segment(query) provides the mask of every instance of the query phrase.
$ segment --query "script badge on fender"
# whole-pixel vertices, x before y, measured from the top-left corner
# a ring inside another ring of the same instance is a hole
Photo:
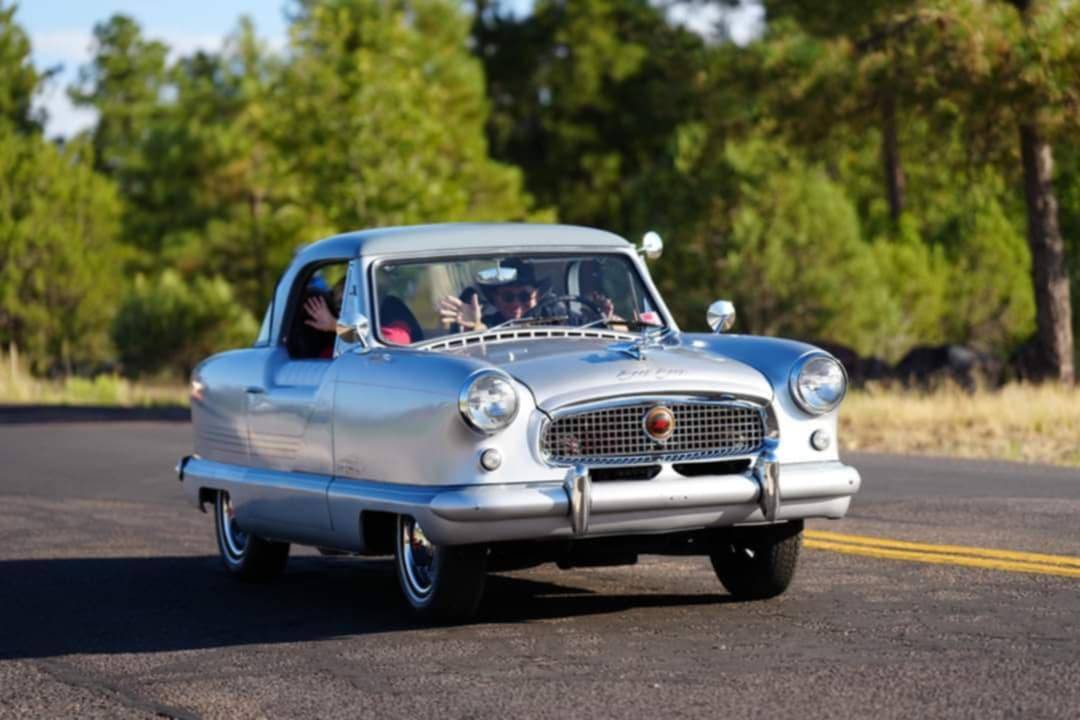
[[[650,409],[645,415],[643,419],[643,428],[649,437],[658,442],[666,442],[672,435],[675,428],[675,419],[673,413],[669,408],[662,406],[658,406]]]

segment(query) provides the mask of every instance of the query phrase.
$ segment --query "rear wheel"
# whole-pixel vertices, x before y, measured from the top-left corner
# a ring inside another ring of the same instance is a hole
[[[398,516],[395,537],[395,556],[398,578],[404,597],[414,612],[425,619],[447,621],[467,620],[475,616],[482,596],[486,577],[486,547],[473,545],[463,546],[437,546],[429,540],[416,520],[410,516]]]
[[[717,543],[710,554],[710,559],[717,576],[726,589],[736,598],[750,600],[771,598],[782,594],[789,586],[794,576],[802,538],[803,522],[799,520],[773,526],[738,528]]]
[[[245,581],[262,582],[275,578],[285,569],[290,547],[288,543],[270,541],[241,530],[236,524],[234,509],[227,492],[217,492],[215,503],[215,518],[217,542],[223,564],[230,573]]]

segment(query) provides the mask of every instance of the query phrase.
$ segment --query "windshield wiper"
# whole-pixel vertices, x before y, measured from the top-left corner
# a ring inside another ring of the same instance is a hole
[[[490,328],[483,332],[489,332],[512,326],[523,326],[539,324],[552,324],[562,322],[568,320],[568,316],[553,316],[549,317],[530,317],[514,318],[503,322]]]

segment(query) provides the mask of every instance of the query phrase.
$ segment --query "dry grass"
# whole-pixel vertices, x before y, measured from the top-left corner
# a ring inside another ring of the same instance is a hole
[[[1080,466],[1080,387],[1067,388],[1049,384],[1040,386],[1013,384],[998,390],[983,390],[970,394],[952,386],[927,393],[873,387],[850,395],[842,406],[840,435],[843,448],[848,450],[954,456]]]
[[[73,405],[84,405],[138,407],[188,404],[188,388],[177,383],[134,383],[116,375],[101,375],[92,379],[73,377],[57,380],[44,380],[33,377],[20,363],[17,356],[7,353],[0,353],[0,404]]]

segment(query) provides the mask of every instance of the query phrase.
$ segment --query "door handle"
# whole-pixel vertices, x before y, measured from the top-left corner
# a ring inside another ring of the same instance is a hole
[[[246,393],[251,394],[262,394],[266,393],[265,388],[257,386],[250,386],[246,388]]]

